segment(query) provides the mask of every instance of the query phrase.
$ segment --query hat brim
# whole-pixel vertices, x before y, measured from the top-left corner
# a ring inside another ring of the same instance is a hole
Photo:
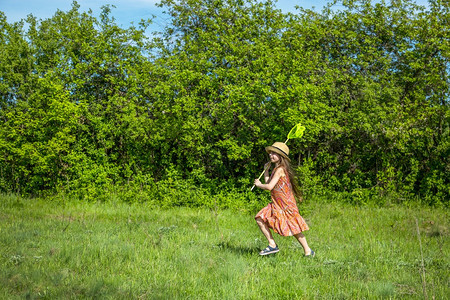
[[[274,152],[282,156],[289,161],[290,161],[290,159],[285,152],[278,148],[273,146],[269,146],[265,148],[265,149],[267,153]]]

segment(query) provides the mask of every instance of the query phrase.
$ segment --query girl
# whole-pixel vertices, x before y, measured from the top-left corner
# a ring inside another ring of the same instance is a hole
[[[277,142],[265,149],[269,154],[270,162],[266,163],[264,176],[266,184],[262,184],[259,179],[255,179],[254,183],[256,187],[271,191],[271,196],[272,202],[262,209],[258,213],[255,217],[256,221],[265,237],[266,237],[269,243],[268,247],[259,253],[261,255],[266,255],[278,252],[279,249],[273,238],[270,228],[281,236],[294,236],[299,242],[303,248],[306,256],[310,257],[314,257],[315,253],[308,245],[305,237],[302,232],[308,230],[309,227],[299,213],[296,202],[295,197],[301,201],[301,197],[300,192],[296,184],[294,173],[290,165],[290,159],[288,158],[289,150],[285,143]],[[270,176],[268,170],[272,162],[276,165]]]

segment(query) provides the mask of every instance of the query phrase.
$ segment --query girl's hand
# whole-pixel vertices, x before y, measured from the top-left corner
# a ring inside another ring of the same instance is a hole
[[[256,187],[260,187],[258,186],[261,185],[261,181],[259,179],[255,179],[254,184]]]
[[[266,171],[270,168],[271,162],[267,162],[264,166],[264,168]]]

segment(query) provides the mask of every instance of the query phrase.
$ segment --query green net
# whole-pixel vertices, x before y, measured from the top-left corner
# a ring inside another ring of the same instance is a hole
[[[301,125],[301,123],[299,123],[293,127],[290,131],[287,137],[287,139],[285,143],[290,139],[299,138],[303,136],[305,130],[305,126]]]

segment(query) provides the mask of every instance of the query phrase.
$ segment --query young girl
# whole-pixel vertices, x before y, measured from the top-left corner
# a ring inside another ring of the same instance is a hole
[[[274,240],[270,229],[282,236],[294,236],[299,242],[303,248],[306,256],[310,257],[314,257],[315,253],[309,247],[305,237],[302,232],[308,230],[309,227],[299,213],[296,202],[295,197],[301,201],[301,196],[295,181],[295,176],[290,164],[290,159],[288,158],[289,150],[285,143],[277,142],[265,149],[269,153],[270,161],[265,166],[265,172],[264,176],[266,184],[262,184],[259,179],[255,179],[254,183],[256,187],[271,191],[271,196],[272,202],[262,209],[258,213],[255,217],[256,221],[265,237],[266,237],[269,243],[268,247],[259,253],[261,255],[266,255],[278,252],[279,249]],[[268,170],[272,162],[276,165],[270,176]]]

